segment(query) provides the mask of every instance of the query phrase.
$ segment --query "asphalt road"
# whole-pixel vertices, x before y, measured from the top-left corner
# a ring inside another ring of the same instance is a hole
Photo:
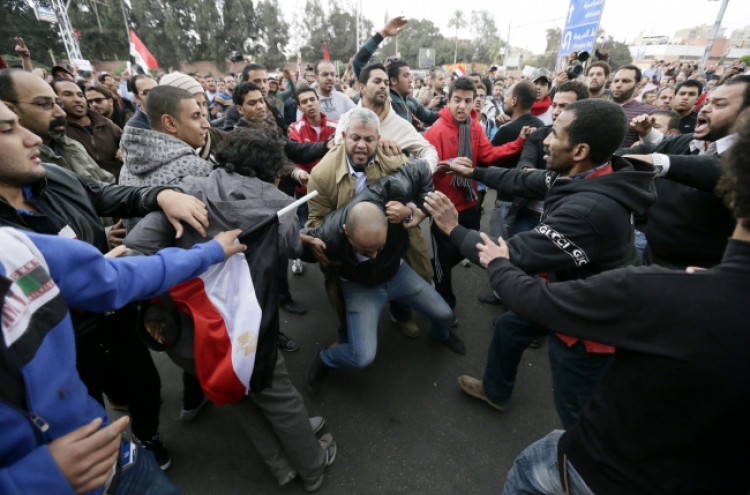
[[[515,457],[527,446],[561,425],[554,410],[546,345],[538,350],[528,350],[523,357],[511,408],[504,414],[461,392],[456,379],[461,373],[481,377],[492,332],[491,324],[502,308],[477,302],[476,295],[489,289],[486,274],[479,266],[453,268],[458,301],[457,312],[461,325],[455,331],[467,343],[467,356],[460,356],[427,339],[428,323],[421,315],[415,316],[423,335],[417,339],[406,338],[389,320],[386,309],[380,321],[376,362],[362,370],[336,372],[327,378],[317,399],[310,398],[305,387],[305,371],[318,349],[336,339],[336,319],[324,294],[322,276],[317,266],[309,264],[303,276],[290,278],[294,297],[308,308],[308,313],[301,317],[281,312],[281,329],[301,344],[301,351],[284,355],[292,380],[304,397],[310,416],[320,415],[326,419],[326,427],[339,445],[335,463],[327,471],[321,494],[336,495],[411,494],[416,495],[499,494]],[[154,354],[162,379],[161,435],[174,460],[167,474],[187,494],[278,494],[305,493],[298,479],[280,488],[229,411],[210,404],[193,424],[180,423],[181,387],[180,370],[164,355]],[[482,224],[485,228],[490,214],[484,215]],[[491,209],[490,196],[485,203]]]

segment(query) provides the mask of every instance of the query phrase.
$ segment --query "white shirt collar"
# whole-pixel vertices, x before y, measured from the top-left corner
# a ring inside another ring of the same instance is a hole
[[[733,133],[718,140],[711,143],[707,148],[705,141],[696,139],[691,141],[689,145],[691,152],[698,150],[700,155],[704,155],[708,154],[715,155],[720,155],[732,147],[735,143],[737,139],[737,133]]]

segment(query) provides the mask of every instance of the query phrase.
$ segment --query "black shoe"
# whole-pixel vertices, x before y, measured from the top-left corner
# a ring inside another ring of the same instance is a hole
[[[447,340],[442,341],[451,351],[461,355],[466,355],[466,348],[464,344],[460,338],[456,336],[453,332],[450,332]]]
[[[308,393],[314,397],[318,395],[323,381],[328,374],[330,369],[322,360],[320,355],[322,351],[319,351],[316,355],[313,361],[308,368],[306,376]]]
[[[487,304],[496,305],[503,305],[502,300],[496,296],[494,290],[493,292],[483,293],[478,296],[479,301]]]
[[[459,321],[454,312],[452,315],[452,316],[450,324],[450,328],[457,328],[459,325]]]
[[[295,352],[299,350],[301,346],[297,342],[293,340],[283,333],[279,331],[278,336],[278,340],[277,344],[279,349],[288,352]]]
[[[529,344],[529,348],[534,349],[538,349],[542,347],[544,342],[544,337],[536,339],[535,339]]]
[[[280,307],[281,308],[290,313],[300,315],[306,314],[307,311],[306,308],[292,299],[279,303]]]
[[[166,471],[171,465],[171,457],[168,451],[160,439],[158,435],[156,435],[151,440],[145,441],[141,441],[134,437],[135,441],[139,444],[141,448],[148,450],[153,454],[161,470]]]

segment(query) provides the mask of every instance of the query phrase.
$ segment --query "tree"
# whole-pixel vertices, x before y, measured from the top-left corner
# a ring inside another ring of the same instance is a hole
[[[471,27],[474,34],[472,41],[476,56],[471,60],[478,62],[493,62],[500,46],[501,40],[497,33],[498,31],[493,14],[486,10],[471,11]]]
[[[562,38],[562,29],[558,27],[554,27],[546,29],[546,38],[547,42],[545,50],[545,54],[554,53],[555,57],[559,51]]]
[[[51,66],[53,61],[49,55],[49,50],[57,57],[67,58],[64,47],[56,30],[58,25],[37,20],[34,11],[25,0],[3,0],[0,4],[0,41],[3,53],[15,55],[13,51],[15,37],[21,36],[29,49],[34,60],[38,61],[45,60],[44,65]],[[39,4],[48,7],[51,6],[43,1]]]
[[[264,53],[259,56],[259,59],[264,66],[270,70],[273,68],[284,65],[286,58],[284,51],[289,42],[289,26],[280,12],[278,0],[261,0],[258,4],[260,23],[262,27],[261,39],[264,46]]]
[[[252,0],[224,0],[222,12],[224,21],[223,26],[224,33],[223,37],[224,43],[224,50],[227,55],[233,51],[238,51],[244,54],[258,55],[259,30],[260,24]]]
[[[96,0],[86,0],[78,2],[71,2],[68,14],[72,25],[80,34],[80,49],[85,58],[91,60],[121,60],[127,58],[129,50],[128,35],[123,19],[122,12],[119,1],[110,0],[106,4]]]
[[[448,27],[455,27],[455,40],[454,65],[457,61],[458,47],[458,30],[464,28],[467,24],[466,19],[464,13],[460,10],[456,10],[448,24]]]
[[[418,67],[419,48],[433,48],[437,50],[439,44],[444,41],[444,37],[440,32],[438,27],[431,20],[414,19],[410,19],[404,28],[399,38],[398,48],[401,54],[401,59],[414,68]],[[388,38],[382,49],[382,56],[388,56],[395,55],[395,38]]]
[[[618,42],[611,38],[610,38],[605,48],[610,50],[610,58],[609,63],[613,71],[623,66],[632,64],[633,60],[627,44],[623,42]]]
[[[323,45],[327,40],[328,33],[326,24],[327,18],[320,0],[307,0],[305,6],[305,12],[303,22],[305,33],[304,45],[301,49],[302,55],[306,60],[318,60],[323,58]]]

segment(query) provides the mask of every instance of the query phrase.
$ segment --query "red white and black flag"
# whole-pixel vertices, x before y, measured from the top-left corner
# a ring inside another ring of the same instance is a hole
[[[157,69],[159,66],[157,61],[143,43],[137,36],[133,30],[130,30],[129,69],[131,73],[144,74],[149,74],[149,69]]]
[[[173,287],[169,293],[177,309],[192,316],[195,331],[193,348],[196,374],[207,397],[215,404],[235,403],[243,399],[249,391],[258,392],[270,386],[278,351],[277,344],[279,326],[278,303],[278,286],[275,261],[278,257],[278,216],[274,215],[240,235],[240,241],[248,246],[246,252],[234,255],[224,262],[213,266],[197,278]]]

